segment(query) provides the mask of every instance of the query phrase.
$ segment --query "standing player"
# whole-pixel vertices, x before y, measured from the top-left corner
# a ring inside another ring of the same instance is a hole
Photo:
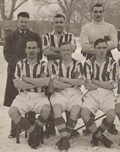
[[[112,57],[111,50],[115,49],[117,46],[118,41],[117,38],[117,32],[114,26],[114,25],[108,23],[104,21],[104,9],[102,5],[103,4],[95,4],[92,8],[91,17],[92,15],[92,21],[89,23],[83,26],[80,36],[81,42],[82,51],[85,53],[86,53],[86,59],[90,58],[94,53],[95,55],[94,48],[94,43],[98,38],[102,38],[106,40],[108,45],[108,50],[107,55],[111,57]]]
[[[115,28],[114,25],[108,23],[104,21],[104,9],[102,5],[100,4],[97,4],[93,5],[91,13],[92,19],[93,20],[89,23],[83,26],[82,30],[81,31],[80,37],[81,43],[82,52],[86,54],[86,59],[88,59],[94,55],[95,53],[94,47],[94,43],[98,38],[102,38],[106,40],[108,45],[108,47],[107,56],[112,57],[112,55],[111,50],[115,49],[117,46],[118,41],[117,37],[117,33]],[[114,123],[108,130],[111,134],[117,134],[118,132],[117,128],[116,130]],[[90,133],[89,130],[87,130],[83,131],[84,134],[88,134]]]
[[[47,98],[41,91],[41,87],[43,86],[47,86],[49,82],[49,78],[41,78],[41,76],[46,74],[46,65],[44,61],[36,59],[39,51],[38,45],[36,40],[30,40],[26,43],[26,47],[25,51],[27,54],[27,58],[24,59],[18,62],[16,66],[14,77],[14,84],[16,88],[17,88],[19,93],[14,100],[10,108],[9,113],[10,116],[14,122],[18,126],[29,133],[28,145],[32,147],[30,148],[36,148],[40,143],[42,139],[41,130],[40,128],[44,126],[50,114],[51,109],[50,108],[49,102]],[[36,125],[32,126],[26,118],[22,117],[22,115],[31,111],[35,112],[39,114]]]
[[[66,41],[71,43],[73,47],[74,52],[76,48],[76,45],[74,37],[72,33],[66,32],[65,27],[65,16],[61,14],[57,14],[54,16],[54,20],[53,23],[54,23],[53,27],[53,31],[49,33],[48,33],[45,35],[43,35],[43,42],[42,44],[43,54],[47,57],[48,61],[48,66],[50,70],[51,64],[52,64],[54,60],[59,59],[61,57],[60,52],[60,46],[62,42]],[[55,130],[53,124],[54,124],[51,120],[49,125],[50,127],[49,129],[51,134],[54,134],[55,132]],[[80,134],[77,131],[73,130],[72,135],[73,136],[77,136]],[[69,117],[69,113],[65,113],[67,114],[67,118]],[[51,94],[47,95],[50,97]],[[52,133],[51,131],[52,129]]]
[[[7,82],[6,86],[4,102],[4,106],[6,106],[10,107],[15,97],[18,93],[16,88],[14,86],[13,82],[12,78],[13,79],[16,63],[20,60],[25,58],[26,57],[25,48],[25,44],[27,40],[31,38],[35,39],[38,43],[39,44],[39,48],[41,49],[41,40],[38,34],[36,33],[31,32],[28,28],[29,26],[29,14],[26,12],[20,12],[17,16],[17,29],[10,34],[5,38],[4,53],[5,60],[6,60],[8,64],[7,73]],[[9,138],[12,138],[16,136],[16,128],[14,124],[15,123],[12,123],[11,134],[10,132]],[[39,56],[39,58],[42,58],[42,52],[40,49]]]
[[[81,115],[86,126],[93,134],[91,143],[95,146],[98,146],[99,142],[102,142],[106,147],[110,148],[113,142],[111,141],[106,137],[103,134],[105,130],[112,126],[113,123],[115,118],[115,102],[116,98],[114,95],[113,89],[116,87],[116,81],[115,83],[116,77],[116,65],[115,60],[111,58],[106,56],[107,51],[108,47],[107,42],[103,39],[101,38],[96,40],[94,44],[95,54],[92,58],[88,59],[85,63],[85,76],[87,79],[87,84],[85,84],[85,86],[88,91],[83,97],[84,102],[82,108]],[[106,118],[104,118],[101,124],[97,129],[97,127],[91,115],[92,114],[96,115],[96,113],[99,109],[103,111],[106,115]]]
[[[76,45],[73,34],[71,33],[66,32],[65,29],[65,16],[61,14],[57,14],[54,17],[54,19],[53,23],[54,21],[53,31],[49,33],[48,33],[45,35],[43,35],[43,41],[42,46],[43,50],[43,54],[47,57],[48,61],[51,60],[55,60],[60,58],[61,57],[60,52],[60,47],[61,43],[65,41],[70,42],[73,46],[74,52],[76,48]]]
[[[76,60],[72,58],[73,49],[71,43],[67,42],[62,42],[60,48],[61,59],[60,59],[56,61],[52,64],[52,70],[51,68],[52,73],[52,77],[53,85],[55,89],[55,92],[51,95],[50,100],[53,107],[54,119],[55,124],[58,130],[60,135],[60,139],[56,144],[57,147],[61,150],[66,150],[70,147],[69,138],[77,122],[78,117],[81,109],[82,101],[81,99],[82,93],[80,89],[77,87],[84,84],[82,64]],[[70,112],[70,116],[67,120],[67,122],[65,122],[64,117],[63,119],[62,113],[66,111],[68,111]]]

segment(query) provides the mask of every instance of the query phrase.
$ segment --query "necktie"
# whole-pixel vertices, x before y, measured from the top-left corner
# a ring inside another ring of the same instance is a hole
[[[24,32],[22,30],[21,35],[21,37],[24,37]]]

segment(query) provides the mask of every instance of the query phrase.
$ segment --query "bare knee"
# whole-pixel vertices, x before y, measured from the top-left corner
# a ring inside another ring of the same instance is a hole
[[[81,112],[81,116],[84,121],[86,122],[91,119],[90,118],[91,113],[89,109],[87,108],[82,108]]]
[[[75,105],[73,106],[72,107],[70,113],[70,118],[75,119],[77,119],[80,112],[81,108],[79,105]]]
[[[17,124],[20,120],[21,119],[21,115],[18,108],[13,106],[11,106],[8,113],[9,113],[9,115],[14,122],[15,123]]]
[[[114,109],[111,109],[107,111],[106,116],[107,122],[112,123],[114,122],[115,116],[116,116],[115,111]]]
[[[46,104],[47,105],[42,106],[41,111],[41,113],[44,118],[48,118],[50,114],[51,110],[50,105]]]
[[[62,106],[59,104],[54,104],[53,107],[54,118],[59,117],[63,116],[62,115]]]
[[[14,106],[11,106],[8,113],[11,118],[13,118],[21,115],[20,114],[20,113],[18,108]]]

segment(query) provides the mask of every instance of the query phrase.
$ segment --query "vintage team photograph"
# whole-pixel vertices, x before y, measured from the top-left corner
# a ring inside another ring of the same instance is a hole
[[[120,0],[0,0],[0,151],[3,152],[120,152]]]

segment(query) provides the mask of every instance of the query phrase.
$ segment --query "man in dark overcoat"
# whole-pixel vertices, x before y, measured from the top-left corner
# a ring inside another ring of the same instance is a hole
[[[26,56],[25,49],[25,45],[26,41],[27,41],[32,38],[33,39],[38,42],[40,50],[39,54],[39,58],[42,58],[41,41],[40,36],[36,33],[31,32],[28,28],[29,26],[29,14],[26,12],[20,12],[17,16],[17,29],[10,34],[6,36],[5,41],[4,50],[4,57],[8,64],[7,71],[7,80],[5,94],[4,102],[4,106],[10,107],[15,97],[18,93],[16,88],[14,87],[13,83],[13,79],[16,63],[20,60],[25,58]],[[9,136],[9,138],[15,137],[16,135],[16,129],[12,121],[11,128],[11,132]]]

